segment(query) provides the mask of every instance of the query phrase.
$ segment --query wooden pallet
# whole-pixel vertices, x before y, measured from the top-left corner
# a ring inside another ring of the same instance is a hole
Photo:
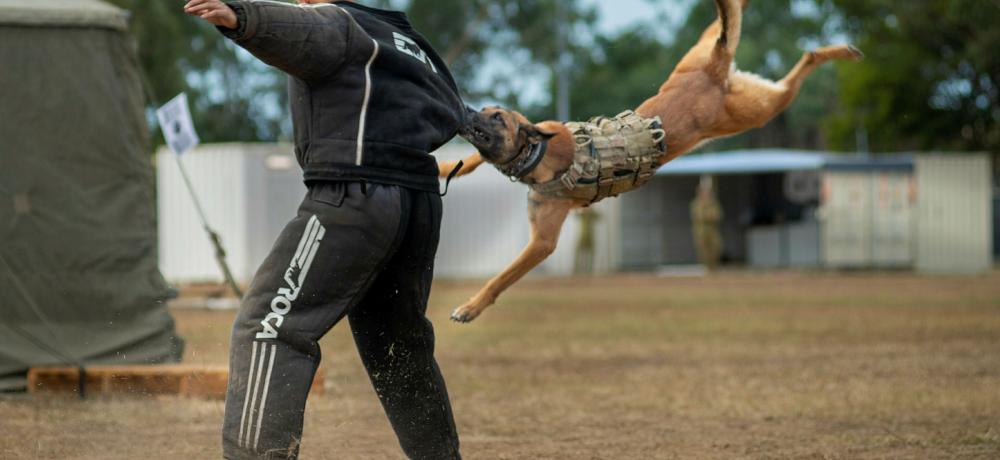
[[[136,366],[97,366],[87,367],[84,372],[84,391],[87,396],[106,395],[128,395],[141,396],[174,395],[220,399],[225,397],[228,378],[228,368],[224,366],[170,365],[154,365]],[[38,394],[77,394],[79,390],[80,372],[78,368],[62,367],[54,368],[31,368],[28,373],[28,392]],[[314,378],[310,395],[322,395],[324,391],[325,373],[320,369]]]

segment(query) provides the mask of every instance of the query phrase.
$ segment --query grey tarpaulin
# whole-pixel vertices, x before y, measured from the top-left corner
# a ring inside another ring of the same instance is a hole
[[[135,50],[126,30],[125,12],[96,0],[0,0],[0,390],[24,386],[24,373],[31,365],[157,363],[179,360],[183,344],[163,303],[168,289],[157,267],[157,243],[153,172]]]

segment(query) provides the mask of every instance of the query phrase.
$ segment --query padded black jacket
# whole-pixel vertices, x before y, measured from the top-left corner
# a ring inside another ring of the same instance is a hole
[[[239,25],[236,30],[220,28],[223,34],[264,62],[289,74],[289,97],[293,121],[296,156],[303,169],[306,182],[326,180],[361,180],[398,185],[428,191],[438,191],[437,165],[430,153],[454,137],[466,113],[458,89],[444,62],[422,36],[413,29],[404,13],[377,9],[342,1],[330,4],[298,5],[265,0],[227,2],[237,14]]]

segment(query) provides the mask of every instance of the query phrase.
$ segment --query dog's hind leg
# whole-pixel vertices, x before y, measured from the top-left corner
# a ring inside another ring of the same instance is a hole
[[[697,44],[683,57],[674,70],[674,74],[696,71],[704,72],[711,76],[716,83],[723,84],[729,76],[735,52],[740,40],[742,19],[742,7],[746,0],[715,0],[719,18],[711,24],[703,33]],[[666,82],[661,88],[661,92],[667,89]]]
[[[570,209],[574,207],[572,200],[560,200],[544,199],[533,192],[529,192],[529,219],[531,223],[531,236],[528,244],[517,258],[501,273],[493,278],[475,295],[464,304],[453,311],[451,319],[458,322],[467,323],[479,316],[484,310],[495,302],[499,295],[547,258],[555,250],[561,229]]]
[[[858,60],[863,57],[862,52],[851,46],[832,46],[805,53],[797,64],[786,77],[776,83],[751,73],[738,71],[730,77],[730,87],[726,97],[726,113],[730,114],[730,120],[722,126],[721,131],[712,135],[726,135],[762,126],[786,109],[797,96],[805,79],[821,65],[831,60]]]
[[[802,84],[807,77],[821,65],[831,60],[859,60],[863,58],[863,53],[855,47],[848,45],[822,47],[811,52],[806,52],[795,66],[786,77],[782,79],[779,83],[787,88],[790,95],[789,102],[796,96]]]

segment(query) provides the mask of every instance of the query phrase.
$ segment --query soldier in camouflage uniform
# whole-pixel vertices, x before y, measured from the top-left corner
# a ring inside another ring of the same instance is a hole
[[[699,186],[696,198],[691,202],[690,210],[692,225],[692,232],[700,263],[710,270],[714,270],[718,267],[722,251],[722,240],[719,228],[724,214],[721,206],[715,195],[711,178],[706,176],[702,180]]]
[[[576,213],[579,220],[579,229],[574,262],[574,273],[579,274],[588,274],[593,273],[594,253],[595,244],[594,231],[596,221],[600,220],[600,214],[589,206],[581,209]]]

